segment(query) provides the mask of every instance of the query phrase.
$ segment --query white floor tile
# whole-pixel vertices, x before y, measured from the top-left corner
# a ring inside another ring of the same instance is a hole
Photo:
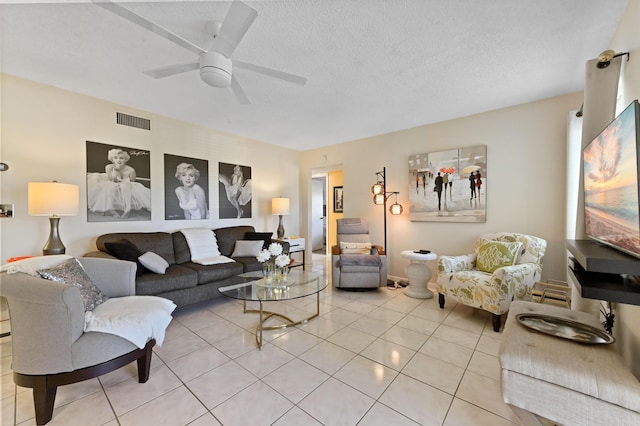
[[[453,396],[446,393],[405,375],[400,373],[379,399],[379,402],[401,413],[416,422],[422,425],[441,425],[450,406]]]
[[[383,393],[392,381],[398,375],[397,371],[375,362],[371,360],[360,356],[356,356],[336,373],[334,377],[365,394],[376,399]]]
[[[377,402],[367,413],[363,419],[358,424],[358,426],[417,426],[418,424],[405,416],[378,402]]]
[[[257,381],[259,379],[234,361],[231,361],[185,384],[201,402],[209,409],[211,409],[227,400],[234,395]]]
[[[373,404],[375,400],[347,385],[335,379],[330,378],[317,389],[304,399],[297,406],[325,425],[355,425],[366,413]]]
[[[314,390],[330,377],[329,375],[307,363],[299,359],[294,359],[263,378],[262,380],[271,387],[294,403],[297,403]]]
[[[180,426],[185,425],[197,419],[208,411],[193,395],[186,387],[181,386],[119,417],[120,426],[149,425]],[[168,411],[166,407],[172,407]]]
[[[407,348],[398,344],[381,339],[377,339],[360,353],[360,355],[398,371],[400,371],[414,355],[416,351]]]
[[[274,390],[262,382],[256,382],[212,410],[213,415],[220,420],[223,425],[270,425],[292,408],[293,404]]]
[[[455,398],[452,404],[443,426],[456,426],[463,425],[486,426],[514,426],[515,424],[503,418],[457,398]]]

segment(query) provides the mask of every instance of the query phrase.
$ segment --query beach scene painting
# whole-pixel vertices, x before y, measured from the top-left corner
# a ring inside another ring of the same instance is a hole
[[[408,189],[410,203],[409,212],[409,218],[413,221],[429,221],[482,223],[486,221],[487,161],[487,150],[486,145],[472,146],[428,153],[410,155],[408,159],[409,170]]]
[[[638,104],[634,102],[627,108],[595,139],[583,151],[585,207],[585,231],[588,236],[640,258],[640,231],[638,187],[638,155],[636,143],[636,120]]]

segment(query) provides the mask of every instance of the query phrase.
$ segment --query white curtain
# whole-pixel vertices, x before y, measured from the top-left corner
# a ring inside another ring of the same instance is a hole
[[[582,159],[582,132],[583,120],[582,116],[576,117],[577,111],[570,111],[567,121],[567,155],[566,178],[567,186],[566,213],[566,239],[576,239],[576,215],[573,213],[578,211],[578,194],[581,189],[580,180],[580,174]]]
[[[586,78],[584,95],[581,150],[597,136],[615,117],[619,79],[622,60],[622,55],[612,59],[610,65],[605,68],[597,68],[598,59],[589,60],[586,64]],[[580,161],[578,177],[578,198],[577,209],[572,211],[576,213],[575,239],[585,239],[584,224],[584,195],[582,191],[583,183],[582,168],[582,162]],[[581,152],[577,155],[581,157]],[[566,212],[570,215],[570,210]]]

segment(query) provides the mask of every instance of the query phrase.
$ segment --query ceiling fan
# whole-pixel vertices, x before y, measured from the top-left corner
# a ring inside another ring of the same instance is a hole
[[[192,62],[172,65],[143,72],[157,79],[199,69],[201,79],[208,85],[219,88],[225,88],[230,87],[240,104],[250,104],[249,99],[233,74],[232,68],[239,68],[265,75],[298,85],[304,86],[307,79],[300,76],[254,64],[231,59],[232,54],[258,15],[257,11],[244,3],[237,0],[232,2],[229,10],[223,22],[212,21],[207,25],[207,29],[212,37],[212,43],[208,50],[204,49],[151,21],[120,5],[107,0],[91,0],[97,5],[174,43],[198,55],[200,59]]]

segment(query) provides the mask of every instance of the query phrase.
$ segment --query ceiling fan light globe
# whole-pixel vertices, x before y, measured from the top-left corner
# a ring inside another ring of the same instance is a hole
[[[218,68],[210,67],[205,67],[200,69],[201,79],[207,84],[214,87],[221,88],[225,88],[230,86],[231,80],[231,75],[224,71]]]
[[[210,52],[203,53],[200,58],[200,75],[202,80],[207,84],[214,87],[222,88],[226,88],[230,86],[231,82],[232,68],[232,61],[223,55],[217,52],[209,51]]]

